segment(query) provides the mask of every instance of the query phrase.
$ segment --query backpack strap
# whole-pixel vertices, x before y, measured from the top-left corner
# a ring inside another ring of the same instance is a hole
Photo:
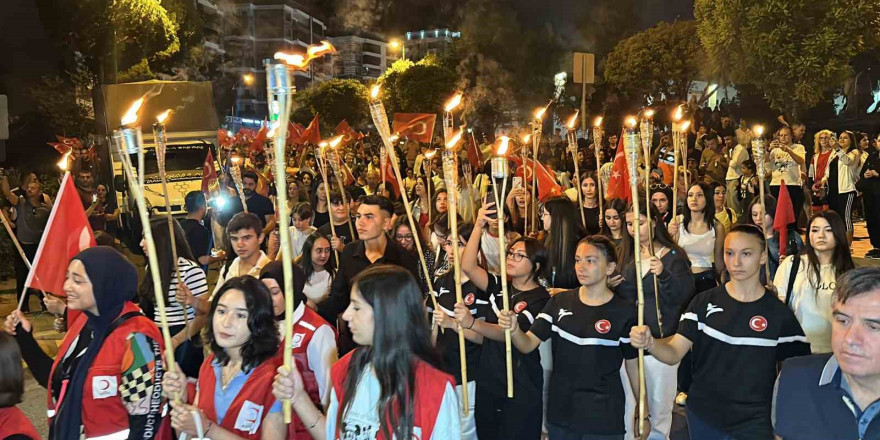
[[[786,294],[786,305],[791,309],[792,288],[793,290],[794,283],[801,261],[800,255],[792,255],[792,261],[791,270],[789,274],[788,283]]]

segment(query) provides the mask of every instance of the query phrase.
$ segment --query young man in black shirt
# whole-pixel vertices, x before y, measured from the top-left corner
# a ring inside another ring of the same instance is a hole
[[[260,220],[263,226],[262,233],[267,235],[274,229],[276,224],[274,207],[271,201],[266,197],[256,192],[258,182],[258,178],[255,172],[249,170],[242,173],[242,184],[248,210],[248,212],[256,215]],[[236,197],[231,199],[233,204],[237,204],[238,212],[242,211],[240,198]]]
[[[760,270],[767,258],[763,231],[751,225],[740,225],[731,229],[724,241],[724,260],[732,281],[697,295],[682,316],[677,334],[657,341],[652,337],[648,326],[635,326],[630,332],[632,347],[646,349],[661,362],[671,365],[679,362],[693,348],[693,381],[687,401],[687,415],[689,432],[692,439],[710,440],[734,438],[738,440],[765,440],[774,438],[771,420],[772,396],[779,363],[790,357],[810,355],[810,348],[803,331],[793,312],[772,293],[768,294],[759,277]]]
[[[184,232],[193,255],[206,273],[209,264],[215,261],[220,261],[225,259],[225,253],[221,252],[218,256],[211,256],[211,249],[213,245],[213,238],[208,228],[203,224],[207,211],[206,200],[204,194],[200,191],[191,191],[185,197],[185,207],[187,214],[185,218],[180,221],[180,225]]]
[[[410,253],[388,238],[384,231],[389,224],[393,213],[393,204],[388,198],[373,195],[362,198],[356,217],[356,230],[360,238],[344,248],[340,255],[340,260],[329,296],[316,307],[319,314],[332,324],[338,323],[336,317],[348,307],[350,300],[350,281],[363,270],[374,264],[392,264],[401,266],[410,271],[417,280],[418,278],[417,264]],[[340,356],[352,348],[343,346],[343,335],[340,331]]]
[[[332,217],[336,238],[331,238],[331,245],[336,251],[341,253],[345,246],[359,239],[358,234],[351,222],[349,207],[343,201],[342,194],[338,191],[333,191],[330,195],[330,206],[329,213]],[[332,237],[330,223],[328,222],[317,229],[316,234],[326,237]],[[351,200],[350,195],[346,190],[346,200]],[[354,231],[354,237],[352,237],[352,231]]]

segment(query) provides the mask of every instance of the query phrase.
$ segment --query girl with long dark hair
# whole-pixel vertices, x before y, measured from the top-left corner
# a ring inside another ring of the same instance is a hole
[[[828,171],[823,179],[827,183],[829,208],[835,211],[844,220],[847,231],[848,244],[852,244],[853,233],[852,209],[856,194],[854,177],[860,158],[860,152],[857,146],[858,141],[852,131],[842,131],[836,144],[832,144],[832,150],[828,166]]]
[[[687,194],[687,205],[679,218],[672,220],[668,227],[668,231],[675,241],[686,253],[691,262],[691,268],[696,293],[710,289],[718,285],[719,276],[724,268],[724,261],[722,256],[725,231],[723,226],[715,217],[715,204],[710,198],[713,193],[707,184],[699,182],[691,184]]]
[[[627,204],[624,200],[615,198],[608,201],[603,213],[604,219],[601,234],[609,238],[615,245],[619,251],[622,244],[627,233],[624,223]]]
[[[582,175],[581,183],[582,203],[581,208],[583,212],[586,223],[586,235],[598,234],[600,230],[599,224],[598,189],[597,185],[598,179],[595,171],[591,171]]]
[[[329,223],[330,210],[329,193],[328,188],[325,188],[324,182],[320,180],[315,180],[313,183],[313,189],[311,193],[310,204],[313,208],[312,225],[316,229]]]
[[[771,293],[766,290],[760,276],[761,269],[767,257],[763,231],[750,225],[737,225],[726,235],[723,255],[731,280],[722,285],[698,294],[683,313],[676,334],[657,340],[647,325],[633,327],[630,336],[633,347],[645,349],[658,360],[669,365],[676,365],[689,351],[693,353],[693,380],[687,400],[687,418],[690,437],[698,440],[757,439],[773,439],[771,412],[774,386],[779,363],[790,357],[810,354],[806,338],[794,314]]]
[[[814,214],[810,220],[807,231],[807,240],[802,253],[785,258],[775,274],[774,282],[780,299],[792,309],[805,332],[813,353],[831,353],[831,312],[832,296],[836,283],[837,277],[855,267],[847,241],[846,226],[838,214],[833,211],[822,211]]]
[[[629,302],[613,294],[607,285],[607,279],[615,270],[617,259],[613,244],[606,237],[595,235],[580,240],[575,255],[579,288],[561,292],[549,300],[528,331],[520,329],[515,311],[501,312],[497,322],[501,328],[511,330],[513,344],[522,353],[533,353],[544,340],[552,339],[553,370],[551,374],[547,410],[547,426],[550,439],[588,438],[623,439],[626,432],[625,419],[626,394],[620,378],[620,367],[624,361],[632,387],[638,395],[638,379],[637,353],[629,344],[628,337],[629,329],[636,324],[636,311]]]
[[[165,396],[183,404],[172,405],[171,417],[172,425],[176,430],[194,436],[219,439],[280,440],[285,438],[286,432],[281,413],[281,402],[275,399],[271,391],[271,384],[281,359],[277,356],[280,340],[275,324],[272,299],[268,290],[258,279],[250,276],[242,276],[227,280],[213,297],[206,335],[207,343],[213,352],[204,361],[199,372],[197,394],[190,405],[186,390],[186,377],[174,371],[165,374]]]
[[[348,323],[358,347],[336,363],[331,370],[332,390],[326,416],[307,396],[299,372],[279,368],[272,390],[279,400],[288,399],[314,439],[361,438],[390,440],[415,438],[460,439],[457,398],[452,377],[438,369],[436,359],[430,339],[429,327],[417,281],[409,272],[397,266],[377,265],[364,270],[352,280],[351,301],[343,316]]]
[[[410,195],[412,207],[412,213],[415,219],[417,219],[420,226],[424,228],[428,225],[430,216],[433,212],[431,206],[432,206],[430,194],[434,193],[433,180],[423,175],[416,176],[416,182]]]
[[[455,304],[456,319],[461,326],[482,336],[479,369],[476,373],[475,418],[478,437],[483,440],[508,439],[534,440],[540,437],[541,433],[544,384],[544,378],[539,351],[534,351],[528,354],[513,352],[514,398],[507,398],[507,383],[505,374],[505,360],[504,330],[497,324],[503,300],[500,277],[483,269],[478,263],[481,238],[494,211],[485,206],[480,211],[462,257],[461,272],[468,277],[475,287],[486,292],[490,303],[485,320],[476,319],[464,303]],[[517,322],[523,331],[527,332],[550,297],[546,289],[538,283],[538,278],[547,262],[547,253],[540,241],[530,238],[519,238],[508,245],[505,259],[510,305],[518,313]]]
[[[665,227],[654,204],[641,201],[639,208],[640,215],[638,223],[640,238],[641,271],[645,305],[645,322],[651,329],[651,334],[658,338],[674,334],[678,327],[681,313],[694,296],[694,284],[690,269],[690,262],[684,250],[673,241]],[[645,373],[647,377],[647,393],[651,422],[651,436],[658,438],[668,438],[671,429],[673,400],[676,396],[678,365],[667,365],[646,354],[645,359]],[[626,213],[627,234],[620,248],[621,252],[618,263],[623,279],[614,291],[623,298],[633,304],[637,302],[637,277],[634,254],[636,247],[632,238],[636,227],[634,213],[631,207]],[[653,290],[656,276],[658,291]],[[648,240],[650,230],[654,242]]]
[[[315,304],[318,304],[329,296],[330,288],[336,272],[333,261],[330,239],[321,235],[313,234],[308,236],[302,247],[302,258],[300,263],[305,275],[305,284],[303,291],[306,297]]]
[[[166,295],[165,300],[166,317],[174,346],[176,359],[188,377],[197,377],[204,356],[199,335],[207,320],[205,314],[197,311],[207,309],[208,286],[205,274],[193,256],[183,231],[177,221],[173,222],[175,234],[175,245],[178,259],[175,271],[167,216],[151,218],[150,225],[157,254],[159,277]],[[159,325],[161,320],[155,309],[155,299],[151,272],[153,268],[147,265],[144,279],[139,288],[140,305],[145,315]],[[143,238],[140,243],[145,256],[149,253]],[[185,319],[190,320],[187,333]],[[176,275],[179,271],[181,279]]]
[[[554,197],[546,202],[540,209],[540,219],[543,229],[547,234],[544,242],[548,255],[548,262],[544,269],[544,276],[550,287],[568,289],[576,287],[578,283],[574,268],[574,252],[580,239],[585,235],[580,220],[580,214],[576,205],[566,197]]]

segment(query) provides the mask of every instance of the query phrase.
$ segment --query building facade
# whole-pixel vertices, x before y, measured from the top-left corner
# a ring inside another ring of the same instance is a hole
[[[357,33],[359,34],[334,37],[331,40],[338,52],[333,56],[333,76],[339,78],[347,78],[368,81],[376,80],[381,75],[397,60],[398,55],[384,38],[366,33]]]
[[[417,61],[429,54],[442,55],[446,54],[455,39],[461,38],[461,32],[444,29],[433,29],[431,30],[410,31],[405,33],[405,58],[415,61]]]

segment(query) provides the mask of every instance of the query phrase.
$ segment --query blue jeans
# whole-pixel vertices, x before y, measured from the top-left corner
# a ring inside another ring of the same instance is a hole
[[[733,437],[707,424],[695,415],[689,409],[686,413],[687,423],[690,440],[735,440]]]

